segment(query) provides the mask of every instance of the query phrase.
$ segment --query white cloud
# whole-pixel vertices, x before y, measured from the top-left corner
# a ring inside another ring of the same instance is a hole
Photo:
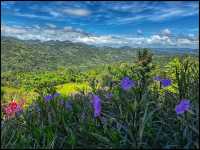
[[[61,15],[61,14],[55,11],[49,11],[49,14],[55,17],[57,17]]]
[[[188,44],[192,44],[192,40],[191,42],[189,39],[178,39],[177,42],[179,45],[185,44],[183,45],[187,44],[186,45]]]
[[[169,37],[167,36],[153,35],[147,39],[147,43],[150,44],[158,44],[165,45],[169,45],[173,44],[173,43]]]
[[[20,28],[16,26],[15,27],[3,26],[1,27],[2,33],[5,33],[6,35],[6,33],[15,35],[16,34],[22,34],[26,33],[26,29]]]
[[[164,20],[168,18],[170,18],[176,16],[180,16],[183,12],[184,14],[184,11],[180,9],[173,9],[169,10],[165,9],[167,10],[163,10],[161,14],[160,12],[160,15],[158,14],[155,16],[150,17],[149,20],[156,21]]]
[[[199,47],[199,41],[198,37],[196,38],[191,38],[193,39],[189,38],[183,38],[177,39],[177,45],[179,46],[183,46],[184,45],[185,46],[196,45],[196,47]]]
[[[39,15],[31,14],[23,14],[18,12],[13,15],[24,17],[31,18],[37,18],[42,19],[49,20],[53,19],[51,17]]]
[[[166,36],[171,35],[171,31],[170,30],[166,28],[167,29],[163,29],[161,32],[161,34],[166,35]]]
[[[64,28],[48,28],[40,27],[36,25],[30,28],[26,28],[21,26],[7,26],[3,24],[2,23],[1,28],[2,35],[16,37],[23,40],[31,40],[31,39],[35,40],[37,39],[43,41],[53,40],[66,41],[66,40],[74,42],[82,42],[86,44],[88,44],[100,46],[104,46],[119,47],[123,46],[138,47],[175,47],[173,46],[180,47],[199,47],[198,37],[195,36],[193,37],[188,36],[182,37],[173,38],[167,35],[155,34],[148,37],[134,37],[118,36],[104,35],[100,36],[94,35],[89,34],[80,29],[73,28],[69,26],[65,26]],[[168,35],[169,34],[169,30],[164,30],[167,31]]]
[[[171,20],[169,19],[179,18],[187,16],[191,16],[199,14],[199,7],[197,3],[191,3],[187,5],[187,3],[166,2],[166,5],[161,6],[156,2],[151,4],[145,3],[139,3],[139,5],[136,1],[136,3],[131,3],[126,5],[124,4],[120,6],[120,4],[110,8],[111,9],[120,11],[124,12],[123,11],[129,12],[131,14],[128,16],[124,16],[120,18],[114,18],[112,19],[115,24],[119,24],[134,23],[134,21],[143,21],[145,20],[150,21],[157,22],[165,20]],[[150,11],[148,12],[150,13],[140,13],[146,10]],[[139,11],[138,9],[139,7]]]
[[[180,7],[176,6],[178,7],[170,7],[166,9],[161,9],[160,11],[156,12],[154,12],[154,14],[149,16],[148,20],[155,21],[160,21],[170,19],[176,17],[180,17],[191,16],[197,14],[198,14],[198,9],[194,9],[188,8],[188,9]]]
[[[39,25],[35,25],[34,26],[36,29],[40,29],[40,26]]]
[[[12,13],[16,15],[29,18],[36,18],[50,20],[55,19],[60,21],[60,20],[64,21],[66,19],[72,19],[68,16],[78,16],[83,17],[92,14],[93,22],[98,22],[98,25],[104,25],[115,24],[115,25],[131,23],[137,23],[141,21],[151,21],[155,22],[188,16],[199,14],[199,6],[197,2],[158,2],[157,1],[153,2],[134,2],[116,2],[118,3],[112,2],[85,2],[84,4],[77,2],[54,2],[55,6],[53,7],[46,5],[47,6],[42,5],[40,6],[37,4],[28,6],[28,9],[30,9],[29,14]],[[31,14],[39,10],[43,12],[48,13],[48,16],[44,15],[43,16],[35,14]],[[91,7],[94,5],[100,5],[94,10],[90,10],[84,7],[89,5]],[[5,5],[9,7],[12,6],[7,2],[2,2],[3,7]],[[125,15],[119,15],[121,11]]]
[[[116,21],[120,23],[126,23],[124,24],[128,23],[139,20],[145,19],[147,16],[145,15],[136,15],[138,16],[130,17],[118,18]],[[114,21],[114,20],[113,19],[113,21]]]
[[[73,28],[70,26],[65,26],[64,29],[66,31],[71,31]]]
[[[195,37],[195,35],[190,33],[189,35],[188,33],[188,37]]]
[[[63,12],[70,15],[79,16],[87,16],[91,14],[91,12],[89,10],[85,9],[81,9],[73,8],[75,9],[67,8],[61,11]]]
[[[50,23],[46,23],[47,26],[51,28],[56,28],[56,25]]]

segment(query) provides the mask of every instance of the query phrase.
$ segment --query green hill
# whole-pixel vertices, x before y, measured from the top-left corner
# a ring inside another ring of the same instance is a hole
[[[10,71],[22,71],[45,70],[53,70],[57,68],[62,66],[67,67],[73,67],[77,66],[80,68],[95,66],[99,64],[105,64],[122,61],[127,62],[131,60],[135,55],[136,51],[132,49],[124,50],[106,47],[102,48],[95,47],[80,43],[74,43],[67,41],[62,42],[58,41],[53,41],[41,42],[37,40],[22,41],[14,38],[6,37],[2,37],[1,42],[1,72]]]

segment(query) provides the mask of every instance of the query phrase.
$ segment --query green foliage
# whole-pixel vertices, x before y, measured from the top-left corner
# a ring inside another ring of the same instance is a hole
[[[42,42],[36,41],[24,41],[9,37],[2,37],[1,42],[1,72],[14,71],[18,72],[23,71],[29,72],[41,70],[54,70],[61,67],[70,68],[75,68],[77,67],[82,70],[86,70],[88,68],[94,68],[99,65],[108,64],[115,62],[120,62],[122,61],[127,62],[131,60],[135,55],[135,50],[133,49],[129,50],[125,50],[109,48],[103,47],[105,48],[99,48],[79,43],[74,43],[67,41],[63,42],[55,41]]]
[[[198,65],[199,67],[199,61],[188,56],[183,56],[185,57],[178,58],[174,58],[166,67],[167,72],[171,78],[173,78],[177,84],[178,88],[179,96],[180,99],[184,98],[193,97],[193,93],[198,93],[199,88],[198,84],[199,80],[199,70]],[[199,95],[196,96],[198,97],[194,97],[194,99],[199,99]]]
[[[50,149],[61,148],[144,148],[176,148],[199,149],[199,62],[196,56],[176,56],[172,59],[171,55],[156,54],[152,55],[152,51],[145,49],[134,49],[124,48],[120,49],[107,47],[99,48],[79,43],[51,41],[42,43],[38,41],[23,41],[12,38],[3,37],[1,41],[1,71],[1,101],[3,106],[13,99],[21,100],[22,98],[27,100],[26,106],[22,115],[9,120],[5,120],[3,109],[1,113],[2,121],[1,148],[13,148],[17,149],[30,148],[46,148]],[[93,110],[91,106],[91,92],[100,96],[102,104],[102,113],[100,118],[93,118]],[[190,111],[182,115],[177,116],[174,109],[177,104],[183,98],[191,100],[191,106]],[[124,76],[128,76],[136,82],[136,86],[128,91],[123,91],[120,87],[120,81]],[[152,79],[157,75],[171,79],[173,84],[168,87],[161,88],[160,83]],[[73,100],[72,111],[69,111],[59,103],[62,98],[64,101]],[[58,92],[62,95],[45,104],[44,96]],[[112,93],[113,95],[111,99],[106,98],[106,93]],[[35,108],[38,106],[39,110]]]
[[[149,75],[150,72],[153,68],[151,61],[152,63],[152,56],[153,56],[149,51],[148,49],[143,49],[143,51],[138,50],[138,58],[137,63],[139,67],[134,71],[138,73],[137,74],[139,78],[140,79],[138,83],[139,85],[139,89],[138,89],[140,94],[139,99],[143,98],[142,97],[142,95],[146,89],[144,88],[149,86],[147,84],[147,80],[148,81],[150,76]]]
[[[144,49],[141,51],[140,49],[138,52],[138,57],[137,55],[138,59],[137,57],[138,64],[143,65],[141,66],[146,67],[150,62],[151,64],[152,58],[153,55],[149,52],[149,49]]]

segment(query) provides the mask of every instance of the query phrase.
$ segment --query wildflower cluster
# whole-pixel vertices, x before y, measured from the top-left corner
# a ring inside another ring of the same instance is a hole
[[[186,99],[182,99],[178,105],[176,105],[175,110],[177,115],[182,114],[185,112],[189,110],[190,106],[190,101]],[[166,87],[171,85],[172,83],[173,82],[169,79],[162,78],[159,76],[154,77],[154,80],[159,81],[160,81],[163,87]]]
[[[102,109],[101,103],[101,99],[98,95],[92,94],[92,106],[94,114],[93,114],[95,118],[98,117],[100,117]],[[136,86],[135,83],[136,82],[128,77],[124,77],[120,82],[120,85],[123,90],[127,91]],[[176,107],[175,109],[177,114],[181,114],[188,110],[190,105],[189,102],[189,100],[182,100]],[[166,87],[171,85],[172,81],[170,79],[162,78],[159,76],[155,77],[154,76],[154,80],[159,81],[162,83],[163,87]],[[66,103],[62,98],[59,103],[60,103],[60,105],[64,106],[68,111],[72,111],[72,104],[73,104],[71,100],[66,101]],[[51,94],[44,97],[45,102],[46,102],[50,101],[61,94],[58,93],[56,93],[52,95]],[[108,93],[104,96],[108,99],[111,99],[113,95],[111,94],[113,93]]]
[[[23,110],[23,108],[22,108],[25,102],[25,100],[21,100],[21,101],[17,103],[16,100],[13,100],[6,106],[4,112],[5,110],[6,117],[11,118],[15,116],[16,114],[17,116],[20,115]]]

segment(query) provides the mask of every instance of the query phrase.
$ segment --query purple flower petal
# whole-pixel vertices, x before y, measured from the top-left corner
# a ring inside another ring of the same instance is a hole
[[[101,112],[101,102],[100,98],[96,95],[93,95],[92,99],[92,103],[94,111],[94,117],[96,117],[100,116]]]
[[[120,84],[122,89],[127,91],[128,90],[134,86],[135,86],[135,84],[133,80],[129,79],[129,77],[125,77],[121,80]]]
[[[54,98],[60,96],[60,94],[56,92],[53,96]]]
[[[47,102],[53,99],[53,96],[51,94],[44,97],[45,102]]]
[[[160,81],[161,82],[163,87],[166,87],[171,85],[172,83],[173,82],[169,79],[165,79],[160,77],[161,76],[158,76],[154,77],[154,80]]]
[[[175,110],[178,116],[179,113],[180,114],[184,113],[184,112],[189,110],[190,106],[190,101],[186,99],[185,99],[181,100],[181,101],[178,105],[177,104]]]
[[[162,79],[160,80],[164,88],[165,87],[172,85],[171,84],[171,80],[169,79]]]

